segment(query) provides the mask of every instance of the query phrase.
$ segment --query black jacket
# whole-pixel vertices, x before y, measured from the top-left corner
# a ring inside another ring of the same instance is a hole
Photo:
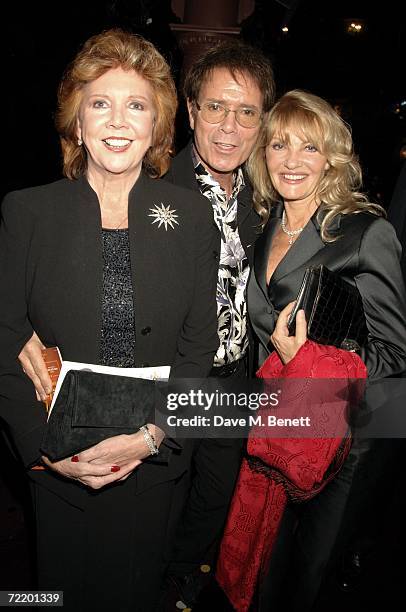
[[[367,366],[369,378],[376,379],[403,372],[406,365],[406,294],[399,263],[400,247],[393,228],[386,220],[369,213],[354,214],[338,217],[331,231],[342,237],[331,243],[323,243],[320,234],[320,227],[315,214],[272,274],[269,291],[266,282],[266,269],[272,238],[280,224],[283,208],[280,203],[274,207],[270,218],[259,241],[256,245],[254,267],[249,280],[247,296],[249,314],[252,326],[260,341],[260,363],[264,360],[269,351],[268,343],[279,313],[287,304],[296,298],[305,270],[308,266],[322,264],[356,286],[361,294],[369,333],[368,343],[363,349],[361,356]]]
[[[240,238],[244,251],[251,267],[253,262],[254,245],[261,232],[260,225],[261,221],[259,216],[253,208],[253,196],[252,189],[248,181],[245,179],[245,187],[240,192],[238,196],[237,223]],[[170,168],[164,179],[176,185],[182,186],[197,192],[199,191],[199,186],[195,174],[192,157],[192,142],[183,148],[173,160]]]
[[[46,346],[59,346],[64,359],[94,363],[99,363],[101,324],[102,258],[101,220],[98,198],[84,177],[76,181],[63,180],[47,185],[7,194],[2,207],[3,218],[0,230],[0,416],[7,424],[24,463],[28,465],[37,459],[45,421],[44,406],[35,400],[34,386],[22,370],[16,357],[34,329]],[[172,365],[172,375],[179,377],[204,377],[209,373],[217,346],[215,288],[217,276],[217,262],[213,253],[218,249],[218,236],[213,227],[211,212],[199,196],[159,180],[152,180],[142,174],[129,194],[129,233],[136,330],[135,366]],[[155,223],[150,211],[163,204],[175,212],[178,222],[173,228]],[[157,478],[166,479],[162,470]],[[180,463],[177,469],[185,469]]]
[[[253,264],[254,254],[254,246],[261,233],[261,221],[260,217],[253,207],[253,192],[250,183],[245,176],[245,186],[238,195],[237,224],[241,243],[251,268]],[[164,178],[172,183],[199,192],[199,187],[195,173],[192,156],[192,142],[183,148],[173,160],[170,169]],[[254,368],[255,342],[249,320],[247,322],[247,331],[249,343],[249,355],[248,372],[252,375]],[[207,202],[208,207],[211,211],[211,204]]]

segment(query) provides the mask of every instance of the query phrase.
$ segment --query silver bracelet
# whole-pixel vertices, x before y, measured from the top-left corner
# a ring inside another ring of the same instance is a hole
[[[150,453],[150,455],[155,455],[159,454],[159,450],[157,446],[153,437],[149,431],[147,425],[143,425],[139,429],[142,433],[145,441],[149,449]]]

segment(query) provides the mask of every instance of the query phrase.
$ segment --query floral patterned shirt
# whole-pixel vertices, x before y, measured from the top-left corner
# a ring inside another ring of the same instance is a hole
[[[221,248],[217,287],[217,304],[218,332],[220,340],[220,345],[214,359],[214,365],[219,366],[231,363],[241,358],[245,355],[248,346],[247,329],[247,320],[245,291],[249,273],[249,264],[240,240],[237,224],[238,195],[245,186],[243,173],[240,167],[235,174],[233,190],[229,200],[226,192],[207,170],[199,158],[195,148],[192,154],[196,177],[201,193],[210,200],[213,208],[215,222],[221,232]]]

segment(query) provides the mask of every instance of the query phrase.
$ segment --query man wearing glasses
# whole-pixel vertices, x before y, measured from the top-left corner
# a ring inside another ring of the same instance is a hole
[[[248,368],[248,340],[245,292],[256,239],[260,232],[260,218],[253,206],[252,190],[244,173],[244,164],[251,153],[258,138],[264,114],[271,109],[274,99],[274,79],[270,62],[259,50],[238,41],[227,41],[210,50],[193,65],[186,77],[184,87],[193,139],[176,157],[166,178],[175,184],[199,191],[209,200],[221,238],[217,292],[217,306],[219,345],[211,373],[213,377],[246,377]],[[185,604],[192,605],[199,587],[198,566],[205,561],[212,562],[215,555],[209,555],[207,550],[213,551],[221,536],[241,460],[242,439],[206,439],[198,442],[194,458],[195,474],[188,503],[177,539],[174,560],[171,566],[171,574]]]
[[[221,247],[217,290],[219,346],[213,365],[212,376],[245,375],[248,344],[246,314],[245,289],[253,254],[254,243],[259,233],[260,218],[253,208],[252,190],[244,175],[243,166],[253,149],[260,131],[263,115],[271,109],[274,98],[274,82],[271,64],[259,50],[237,41],[226,41],[208,52],[193,65],[185,79],[184,90],[189,114],[190,126],[193,131],[193,141],[177,155],[166,178],[176,184],[201,192],[210,202],[213,209],[214,220],[221,234]]]

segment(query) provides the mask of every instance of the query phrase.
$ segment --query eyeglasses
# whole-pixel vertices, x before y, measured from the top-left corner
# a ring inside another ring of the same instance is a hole
[[[223,121],[231,111],[235,113],[236,120],[241,127],[253,128],[259,125],[262,115],[257,109],[249,107],[244,107],[233,110],[230,109],[217,102],[206,102],[200,105],[196,102],[195,103],[197,110],[201,112],[202,118],[207,122],[213,124],[217,124]]]

